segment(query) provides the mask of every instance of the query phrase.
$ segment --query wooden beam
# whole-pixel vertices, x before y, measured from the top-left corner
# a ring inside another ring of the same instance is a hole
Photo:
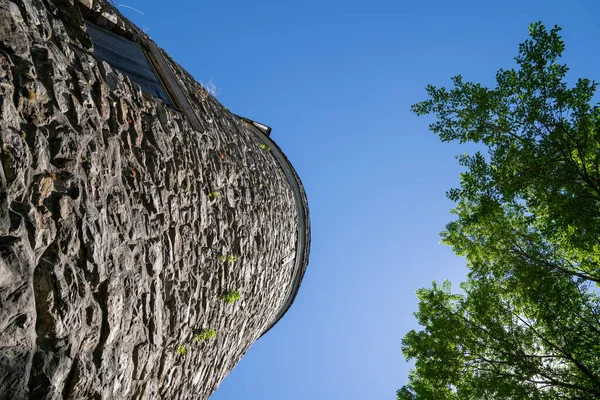
[[[194,129],[199,132],[204,132],[204,129],[191,105],[189,98],[183,91],[170,69],[160,50],[153,41],[149,41],[144,42],[148,47],[151,60],[164,84],[171,95],[176,105],[187,117]]]

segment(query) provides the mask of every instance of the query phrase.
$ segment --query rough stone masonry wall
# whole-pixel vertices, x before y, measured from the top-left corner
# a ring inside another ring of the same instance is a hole
[[[258,138],[212,97],[193,96],[193,105],[206,131],[194,132],[184,115],[167,109],[162,102],[144,97],[139,88],[114,69],[94,58],[90,41],[73,0],[0,0],[0,275],[0,399],[206,399],[257,338],[284,301],[295,263],[281,264],[281,260],[296,249],[297,210],[290,186],[271,153],[261,148]],[[241,300],[229,305],[218,298],[227,288],[241,291]],[[197,343],[192,337],[204,327],[217,330],[215,338]],[[178,78],[191,88],[200,87],[174,63]],[[236,261],[221,261],[219,255],[236,256]],[[187,354],[177,354],[175,348],[184,344]]]

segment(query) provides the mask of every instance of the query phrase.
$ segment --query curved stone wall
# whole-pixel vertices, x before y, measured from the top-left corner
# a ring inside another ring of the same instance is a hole
[[[206,94],[192,78],[165,55],[168,65],[188,97],[203,130],[193,129],[187,117],[142,93],[138,86],[105,63],[96,61],[77,6],[70,0],[3,0],[0,4],[0,300],[0,398],[66,399],[206,399],[249,348],[284,312],[295,295],[308,260],[309,227],[306,199],[300,182],[289,182],[290,165],[282,162],[276,146]],[[107,4],[88,0],[86,6],[134,35],[142,35]],[[242,299],[230,305],[219,298],[227,290],[239,290]],[[207,340],[193,340],[200,332],[214,328],[217,335]]]

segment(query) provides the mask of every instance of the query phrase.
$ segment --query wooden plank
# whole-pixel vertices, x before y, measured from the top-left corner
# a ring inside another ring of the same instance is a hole
[[[191,103],[188,97],[181,88],[173,75],[162,54],[154,42],[148,41],[146,44],[148,45],[150,54],[158,73],[170,92],[174,99],[175,103],[179,106],[181,111],[186,115],[192,126],[197,132],[204,132],[204,129],[191,105]]]

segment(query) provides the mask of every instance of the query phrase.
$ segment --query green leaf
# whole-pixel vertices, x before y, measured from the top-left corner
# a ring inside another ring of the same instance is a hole
[[[419,115],[433,114],[436,118],[429,128],[443,140],[478,144],[483,150],[472,155],[464,154],[458,157],[459,164],[465,168],[460,177],[460,188],[449,189],[446,196],[457,204],[452,212],[456,217],[441,234],[443,243],[450,245],[456,254],[465,257],[470,271],[460,294],[452,294],[449,282],[418,290],[419,308],[415,315],[423,329],[408,332],[401,343],[405,357],[416,362],[406,384],[397,393],[398,399],[600,399],[600,299],[596,290],[600,280],[600,107],[592,102],[598,84],[587,79],[580,79],[570,88],[566,78],[568,67],[559,61],[565,47],[557,26],[549,30],[539,22],[529,26],[530,38],[519,46],[516,69],[497,71],[495,88],[487,88],[455,76],[450,89],[427,86],[428,99],[412,106],[412,111]]]

